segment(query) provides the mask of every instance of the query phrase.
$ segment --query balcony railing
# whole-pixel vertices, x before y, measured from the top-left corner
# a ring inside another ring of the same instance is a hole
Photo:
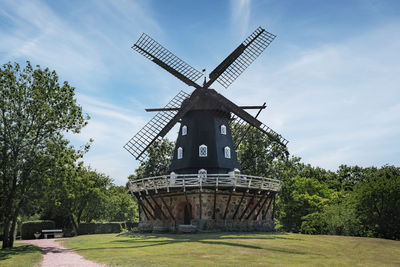
[[[277,192],[281,189],[281,182],[276,179],[238,174],[234,175],[228,174],[187,174],[183,175],[179,174],[174,175],[167,175],[138,179],[130,182],[130,189],[133,193],[142,192],[146,192],[154,190],[166,189],[168,193],[170,189],[181,188],[184,192],[186,189],[197,188],[201,189],[204,188],[214,188],[218,191],[218,188],[241,188],[252,189],[267,190]]]

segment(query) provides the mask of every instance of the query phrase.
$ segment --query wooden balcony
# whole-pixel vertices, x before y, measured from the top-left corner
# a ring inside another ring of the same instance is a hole
[[[190,189],[215,188],[215,190],[232,188],[236,191],[236,188],[247,189],[278,192],[281,187],[281,182],[276,179],[238,174],[234,175],[230,174],[208,174],[206,175],[190,174],[185,175],[177,174],[175,175],[167,175],[138,179],[130,182],[130,189],[132,193],[138,193],[145,192],[146,194],[150,191],[165,190],[168,192],[172,189],[179,189],[183,191]]]

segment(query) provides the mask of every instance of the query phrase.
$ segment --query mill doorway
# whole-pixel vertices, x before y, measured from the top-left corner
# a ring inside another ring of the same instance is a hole
[[[187,203],[184,207],[184,223],[185,225],[189,225],[191,224],[192,212],[192,207],[190,203]]]

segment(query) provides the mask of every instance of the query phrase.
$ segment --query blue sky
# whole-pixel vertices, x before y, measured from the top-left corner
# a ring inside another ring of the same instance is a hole
[[[94,141],[90,152],[85,156],[85,162],[94,168],[111,176],[117,184],[125,184],[127,177],[139,164],[122,146],[153,116],[143,110],[147,107],[162,107],[180,90],[191,92],[190,88],[130,48],[144,31],[196,69],[206,68],[209,72],[219,63],[259,25],[278,36],[268,49],[226,90],[215,83],[215,89],[239,105],[257,105],[267,101],[268,108],[260,114],[259,119],[291,141],[288,146],[292,155],[299,156],[307,163],[333,170],[342,164],[368,166],[399,165],[400,147],[400,1],[355,0],[339,1],[273,1],[269,0],[207,1],[126,1],[120,0],[98,1],[39,1],[0,0],[0,62],[16,61],[22,63],[27,60],[56,70],[62,80],[67,80],[76,90],[78,101],[92,118],[79,136],[68,136],[77,147],[93,137]],[[168,137],[175,140],[176,127]]]

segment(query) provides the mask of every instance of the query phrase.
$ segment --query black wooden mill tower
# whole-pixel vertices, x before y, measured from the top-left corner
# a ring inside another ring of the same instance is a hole
[[[280,181],[274,178],[257,177],[241,173],[236,153],[240,140],[234,144],[231,129],[242,129],[240,135],[244,136],[251,127],[260,131],[273,142],[286,146],[288,141],[258,120],[257,116],[267,106],[238,106],[211,88],[212,83],[216,81],[226,88],[265,50],[274,39],[274,35],[259,27],[220,64],[210,73],[208,81],[204,78],[203,86],[195,82],[204,75],[177,57],[146,34],[142,35],[132,48],[158,65],[188,85],[196,89],[190,94],[181,91],[163,108],[145,110],[151,112],[158,112],[124,147],[138,160],[145,160],[148,147],[156,140],[163,137],[179,122],[180,126],[169,173],[161,176],[134,180],[130,185],[131,192],[138,200],[140,215],[139,229],[146,231],[194,231],[204,229],[247,231],[251,230],[268,231],[273,229],[273,210],[271,206],[280,187]],[[257,109],[258,113],[254,118],[245,109]],[[242,127],[230,127],[237,123]]]

